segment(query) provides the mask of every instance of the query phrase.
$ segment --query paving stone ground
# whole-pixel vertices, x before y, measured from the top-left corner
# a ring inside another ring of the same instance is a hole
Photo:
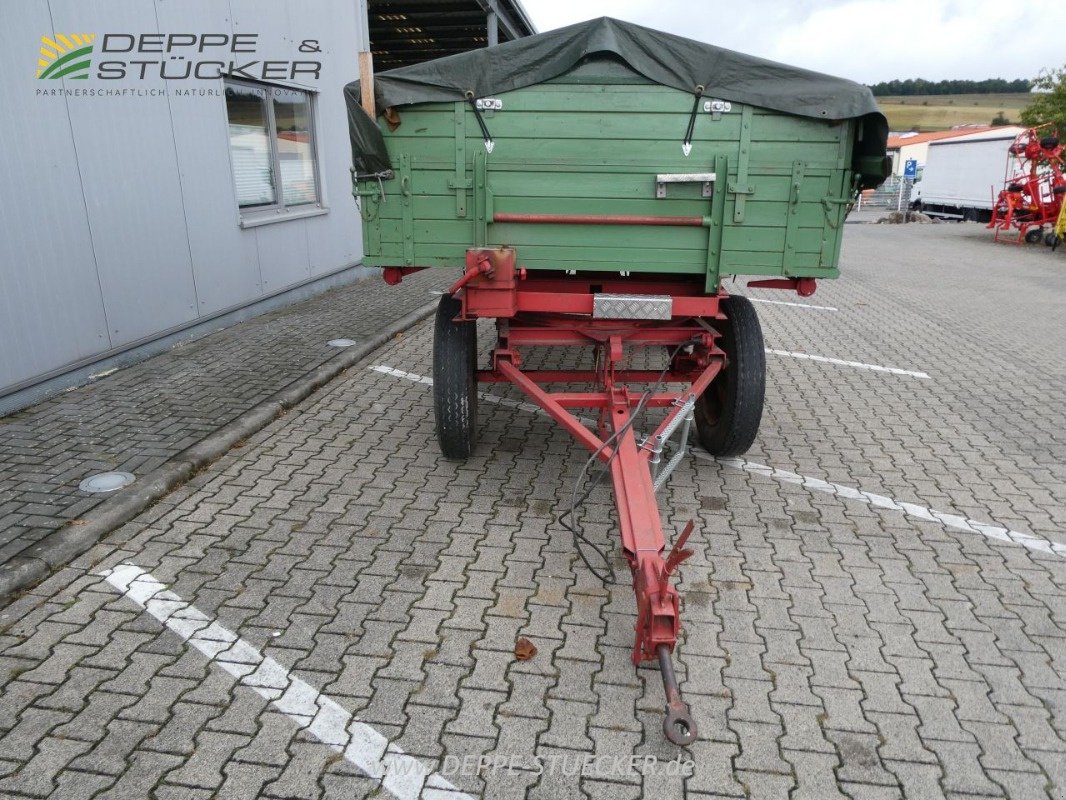
[[[7,562],[51,532],[95,507],[108,496],[78,491],[80,480],[101,471],[122,470],[143,475],[338,353],[326,341],[339,338],[364,339],[430,300],[427,291],[446,287],[444,275],[428,272],[412,276],[397,292],[375,277],[339,288],[191,342],[0,419],[0,564]]]
[[[657,669],[630,667],[633,595],[613,549],[617,585],[602,586],[577,559],[570,536],[554,521],[585,459],[555,423],[515,405],[482,402],[480,450],[463,465],[444,461],[435,447],[430,386],[374,367],[430,376],[430,324],[386,346],[0,613],[0,797],[290,798],[415,796],[355,766],[375,745],[370,728],[457,788],[435,783],[426,797],[629,798],[645,797],[1066,798],[1066,480],[1063,307],[1066,296],[1066,258],[1042,248],[997,247],[979,225],[847,226],[841,280],[826,283],[809,300],[763,290],[752,297],[835,307],[837,312],[759,302],[768,348],[928,373],[923,378],[768,354],[767,410],[756,446],[742,461],[720,464],[699,453],[676,471],[660,503],[668,531],[696,518],[695,555],[679,571],[686,629],[676,658],[684,692],[700,725],[700,741],[681,751],[661,736],[663,694]],[[146,610],[99,574],[124,564],[143,570],[206,616],[182,610],[169,598]],[[604,548],[613,544],[611,498],[602,490],[584,508],[585,531]],[[462,758],[498,757],[513,768],[460,769]],[[528,636],[540,652],[527,662],[512,656],[516,637]],[[674,759],[694,762],[690,774],[670,775]],[[635,755],[641,771],[611,766]],[[513,391],[493,385],[492,396],[518,399]],[[544,364],[574,357],[548,352]],[[586,756],[601,768],[574,768]]]

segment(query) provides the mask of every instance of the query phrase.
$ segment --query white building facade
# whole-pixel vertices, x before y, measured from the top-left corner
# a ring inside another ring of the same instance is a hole
[[[363,275],[360,218],[350,192],[350,154],[342,87],[358,75],[358,51],[367,47],[366,0],[228,0],[29,0],[5,5],[0,36],[0,102],[7,125],[0,154],[0,414],[83,380],[88,371],[163,349],[175,341]]]

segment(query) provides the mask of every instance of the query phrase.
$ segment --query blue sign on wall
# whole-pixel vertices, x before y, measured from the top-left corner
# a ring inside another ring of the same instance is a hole
[[[913,179],[917,177],[918,162],[914,159],[909,159],[905,162],[904,177],[909,179]]]

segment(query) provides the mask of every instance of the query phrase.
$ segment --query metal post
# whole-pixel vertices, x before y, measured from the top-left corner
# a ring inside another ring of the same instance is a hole
[[[900,178],[898,198],[897,205],[897,212],[901,211],[902,205],[904,179]]]
[[[490,10],[487,15],[487,40],[489,48],[495,46],[499,43],[498,34],[498,17],[495,11]]]

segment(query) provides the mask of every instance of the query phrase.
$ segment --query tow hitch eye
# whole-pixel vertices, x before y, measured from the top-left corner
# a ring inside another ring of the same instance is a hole
[[[657,649],[661,675],[667,700],[663,731],[667,739],[678,746],[687,746],[696,740],[698,736],[697,726],[681,696],[674,671],[669,646],[661,643]]]

